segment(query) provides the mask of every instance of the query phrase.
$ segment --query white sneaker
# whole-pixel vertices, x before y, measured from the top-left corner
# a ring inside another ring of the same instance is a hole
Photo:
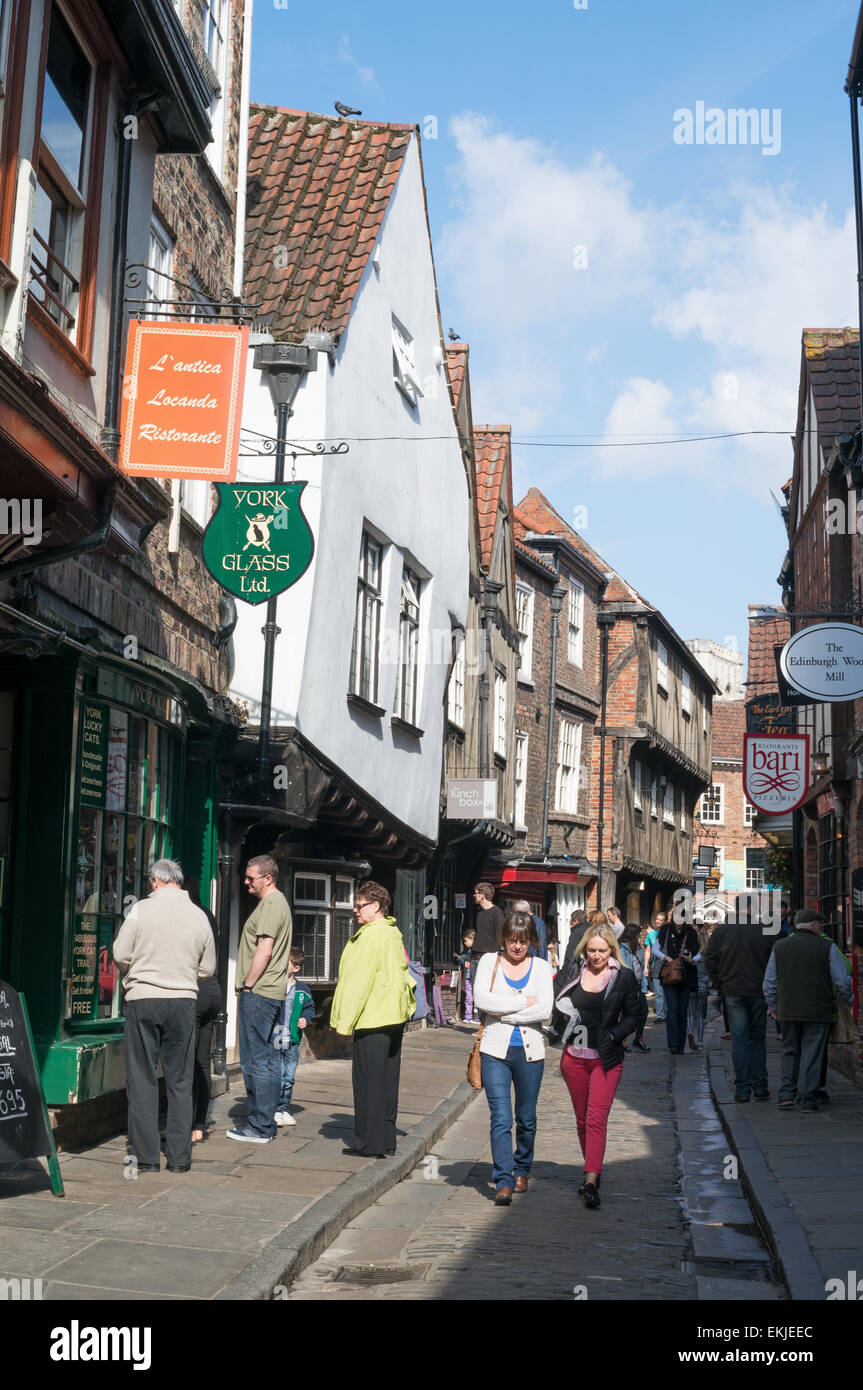
[[[274,1117],[274,1121],[278,1127],[293,1126],[296,1124],[296,1120],[288,1110],[280,1110],[275,1113]]]

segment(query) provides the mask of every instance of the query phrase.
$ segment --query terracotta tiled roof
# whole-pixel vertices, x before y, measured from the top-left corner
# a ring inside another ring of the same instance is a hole
[[[750,616],[749,627],[746,690],[746,699],[777,692],[777,679],[774,649],[775,645],[784,645],[790,635],[790,618],[783,608],[770,608],[760,605],[749,605],[750,615],[760,608],[767,616],[757,618]]]
[[[469,347],[467,343],[453,343],[446,346],[446,367],[452,390],[454,409],[458,411],[468,365]]]
[[[244,298],[258,306],[258,317],[268,320],[274,338],[300,341],[310,328],[325,328],[338,337],[345,329],[358,285],[378,236],[405,154],[417,128],[409,125],[376,124],[252,104],[250,118]]]
[[[516,532],[517,539],[523,540],[528,533],[560,536],[567,540],[598,569],[613,576],[605,591],[605,598],[609,600],[635,600],[651,606],[574,530],[562,519],[538,488],[532,487],[514,510],[518,528]]]
[[[488,570],[491,562],[495,527],[502,487],[506,488],[504,499],[512,515],[511,476],[511,427],[507,425],[487,425],[473,427],[476,480],[476,501],[479,527],[481,563],[484,570]]]
[[[840,329],[807,329],[803,331],[802,344],[809,382],[812,391],[820,438],[826,460],[837,434],[852,432],[860,428],[859,334],[857,329],[847,328]]]
[[[714,761],[726,759],[742,759],[746,726],[745,701],[736,701],[716,700],[713,704],[713,736],[712,745]]]
[[[534,563],[538,564],[549,573],[550,577],[556,578],[556,572],[553,565],[541,554],[523,541],[516,539],[514,547],[516,560],[520,554],[529,557]],[[515,514],[517,517],[517,508]]]

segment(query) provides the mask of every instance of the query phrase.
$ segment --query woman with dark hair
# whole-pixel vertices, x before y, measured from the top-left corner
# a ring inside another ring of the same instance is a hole
[[[606,1142],[608,1116],[621,1075],[624,1059],[624,1039],[637,1029],[640,1018],[640,994],[634,972],[624,965],[615,935],[605,920],[589,925],[577,948],[582,965],[578,976],[558,994],[556,1008],[570,1018],[564,1033],[561,1071],[572,1100],[584,1162],[584,1180],[579,1190],[588,1208],[600,1207],[599,1187]]]
[[[338,981],[332,1003],[329,1024],[336,1032],[353,1037],[352,1071],[355,1117],[355,1140],[345,1153],[364,1157],[378,1157],[395,1154],[401,1046],[405,1024],[412,1016],[416,1006],[414,981],[410,974],[402,936],[393,917],[388,915],[392,898],[386,888],[370,880],[358,884],[353,908],[358,927],[345,945],[340,961]]]
[[[504,922],[500,935],[501,951],[483,954],[476,973],[475,1004],[483,1015],[483,1033],[480,1045],[482,1080],[490,1108],[493,1169],[497,1205],[510,1205],[514,1192],[526,1193],[533,1159],[536,1130],[536,1108],[544,1067],[545,1043],[541,1025],[550,1017],[553,1005],[552,969],[546,960],[529,954],[529,947],[538,948],[538,933],[531,913],[513,912]],[[513,1122],[512,1089],[515,1093],[516,1148],[513,1154],[512,1133]]]
[[[666,1006],[666,1023],[668,1051],[677,1055],[683,1054],[686,1040],[690,994],[698,991],[697,963],[701,958],[699,939],[693,927],[676,923],[672,916],[660,929],[652,946],[652,959],[657,962]]]
[[[632,969],[638,984],[640,996],[639,1002],[640,1020],[632,1045],[639,1051],[645,1053],[649,1052],[649,1046],[643,1042],[643,1034],[648,1016],[647,1000],[642,988],[644,979],[643,954],[639,943],[640,929],[639,924],[629,924],[623,930],[618,940],[624,965]],[[626,1052],[630,1049],[625,1047]]]

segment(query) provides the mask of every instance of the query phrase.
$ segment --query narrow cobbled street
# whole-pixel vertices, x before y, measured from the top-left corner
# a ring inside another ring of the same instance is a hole
[[[611,1114],[600,1211],[587,1211],[577,1193],[582,1174],[571,1103],[559,1072],[559,1052],[549,1051],[539,1105],[536,1156],[528,1193],[514,1198],[511,1208],[494,1207],[490,1168],[488,1108],[482,1092],[415,1171],[345,1228],[335,1242],[292,1286],[290,1299],[515,1300],[615,1300],[778,1299],[784,1296],[775,1279],[771,1259],[753,1229],[750,1209],[726,1161],[728,1147],[708,1093],[704,1052],[670,1059],[662,1025],[652,1025],[645,1035],[653,1047],[649,1055],[631,1054]]]

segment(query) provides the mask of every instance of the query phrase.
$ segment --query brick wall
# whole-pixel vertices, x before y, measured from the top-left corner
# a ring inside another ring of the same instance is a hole
[[[234,264],[234,234],[239,158],[239,142],[242,95],[242,51],[244,0],[233,0],[231,8],[231,35],[229,56],[224,170],[221,179],[213,170],[207,156],[157,156],[154,186],[154,209],[175,242],[173,275],[186,282],[192,274],[210,299],[218,302],[230,297]],[[201,61],[203,0],[185,0],[183,24],[196,57]],[[186,291],[179,289],[177,298],[189,297]]]

